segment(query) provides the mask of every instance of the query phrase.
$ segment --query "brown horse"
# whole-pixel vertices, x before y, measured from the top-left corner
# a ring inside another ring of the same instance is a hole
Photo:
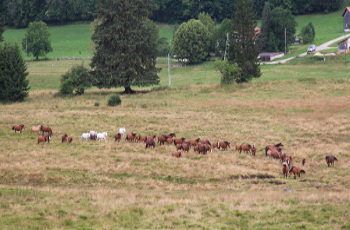
[[[156,137],[156,135],[152,135],[150,136],[146,136],[146,139],[150,139],[154,140]]]
[[[243,151],[247,153],[250,153],[252,150],[252,145],[248,144],[242,144],[240,147],[240,153]]]
[[[136,139],[139,141],[137,142],[145,142],[147,140],[147,136],[142,137],[140,134]]]
[[[166,141],[168,144],[169,145],[173,143],[173,139],[170,137],[166,139]]]
[[[277,149],[284,146],[282,143],[279,143],[275,145],[267,145],[265,148],[265,152],[267,157],[267,151],[270,150]]]
[[[43,136],[46,131],[51,137],[53,134],[52,129],[49,127],[42,126],[41,130],[42,132],[42,134]]]
[[[128,133],[126,136],[125,140],[130,141],[128,142],[132,142],[136,140],[136,133]]]
[[[289,171],[289,177],[293,172],[294,176],[294,179],[296,179],[296,174],[297,176],[298,174],[299,178],[301,173],[305,174],[307,173],[303,170],[300,170],[302,169],[298,166],[292,166],[290,170]]]
[[[183,143],[181,146],[183,151],[189,152],[190,148],[190,144],[187,143]]]
[[[180,158],[182,154],[182,151],[181,150],[177,150],[173,152],[172,155],[173,157]]]
[[[271,150],[270,149],[267,153],[267,157],[275,159],[280,159],[280,155],[278,151],[275,149]]]
[[[292,163],[292,157],[291,156],[287,156],[285,159],[285,160],[290,168],[291,165]]]
[[[72,137],[68,137],[68,144],[71,144],[73,140],[73,138]]]
[[[176,144],[176,146],[175,146],[177,150],[181,150],[182,148],[182,144]]]
[[[24,129],[25,125],[21,124],[22,125],[14,125],[12,128],[12,130],[14,130],[16,134],[16,131],[20,131],[18,132],[22,133],[22,129]]]
[[[280,157],[281,162],[284,162],[287,156],[286,154],[282,153],[281,152]]]
[[[157,144],[158,142],[161,146],[163,143],[163,146],[166,141],[168,137],[163,135],[162,136],[158,136],[158,141]]]
[[[195,139],[197,140],[192,140],[188,141],[190,142],[192,146],[197,146],[200,140],[200,138]]]
[[[120,133],[116,133],[114,136],[115,140],[116,143],[116,141],[120,142],[121,138],[122,135]]]
[[[174,139],[174,145],[181,144],[185,141],[185,138],[178,138]]]
[[[282,169],[283,177],[287,178],[288,177],[289,167],[287,163],[285,162],[283,162],[282,167]]]
[[[32,126],[31,129],[31,133],[34,132],[39,133],[41,131],[42,127],[42,125],[37,125],[39,126]]]
[[[45,142],[47,141],[49,144],[50,136],[38,136],[38,144],[42,143],[44,145]]]
[[[154,149],[155,147],[155,141],[152,139],[146,139],[145,144],[146,142],[146,147],[144,148],[147,148],[153,146]]]
[[[305,157],[302,161],[302,165],[304,166],[306,162],[306,161]]]
[[[328,165],[329,168],[332,164],[334,167],[334,161],[338,161],[338,160],[335,156],[331,155],[327,156],[325,157],[327,158],[325,158]]]
[[[194,146],[193,150],[194,148],[194,152],[198,152],[199,150],[199,145],[195,146]]]
[[[171,138],[176,137],[176,134],[175,133],[171,133],[169,134],[164,134],[160,135],[163,136],[167,138]]]
[[[241,145],[236,145],[235,150],[236,151],[241,151]]]
[[[204,156],[207,152],[207,149],[205,145],[203,144],[199,144],[198,147],[198,152],[200,155],[202,152]]]
[[[218,147],[216,148],[220,149],[221,148],[223,150],[227,150],[227,148],[230,148],[230,142],[226,141],[221,141],[217,143],[218,145]]]
[[[66,141],[67,141],[68,136],[69,135],[65,134],[63,135],[62,136],[62,143]]]
[[[209,140],[203,140],[202,139],[201,144],[207,144],[211,146],[211,144]]]
[[[256,148],[253,144],[251,151],[253,156],[257,155],[256,154]]]

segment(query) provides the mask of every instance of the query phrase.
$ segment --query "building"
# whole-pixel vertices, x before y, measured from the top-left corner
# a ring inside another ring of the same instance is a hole
[[[350,32],[350,7],[346,7],[346,8],[343,13],[342,16],[343,16],[344,26],[344,32]]]

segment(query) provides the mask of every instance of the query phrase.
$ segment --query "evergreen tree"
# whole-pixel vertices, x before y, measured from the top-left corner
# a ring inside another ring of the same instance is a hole
[[[96,51],[93,56],[91,66],[93,70],[92,72],[97,81],[96,85],[100,88],[125,87],[125,93],[132,93],[131,86],[146,86],[159,84],[159,78],[157,74],[156,64],[158,32],[157,27],[148,19],[152,12],[154,5],[152,0],[101,0],[99,4],[99,12],[97,16],[95,31],[92,38],[96,46]]]
[[[5,43],[4,45],[0,45],[0,101],[8,102],[23,101],[28,95],[28,90],[29,90],[27,77],[28,75],[27,68],[17,45],[13,45]]]
[[[4,31],[4,30],[1,24],[0,25],[0,42],[4,41],[3,40],[3,36],[2,35]]]
[[[313,26],[311,22],[310,23],[302,28],[301,35],[303,39],[303,43],[305,43],[305,44],[313,42],[315,37],[315,31]]]
[[[41,21],[36,21],[38,22],[33,22],[29,24],[28,28],[26,30],[25,38],[23,39],[22,44],[23,49],[29,53],[32,53],[34,57],[38,60],[40,55],[41,56],[42,56],[49,52],[53,51],[52,50],[50,38],[50,34],[47,27],[46,23],[45,23]]]
[[[235,13],[232,20],[233,20],[232,24],[233,26],[229,36],[228,59],[230,64],[237,63],[239,68],[241,69],[241,74],[240,78],[235,79],[237,83],[248,82],[253,78],[257,78],[261,76],[259,63],[257,57],[259,53],[259,47],[256,43],[256,38],[255,29],[256,25],[255,14],[253,11],[253,0],[235,0]]]
[[[269,45],[270,34],[269,29],[269,24],[271,9],[271,4],[267,1],[266,0],[262,14],[261,27],[261,34],[259,35],[259,39],[262,51],[268,51],[269,49],[268,45]]]

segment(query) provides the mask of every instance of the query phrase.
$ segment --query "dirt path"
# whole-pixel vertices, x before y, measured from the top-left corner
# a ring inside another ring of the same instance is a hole
[[[329,41],[321,45],[316,48],[316,52],[318,52],[329,48],[329,45],[331,45],[336,42],[339,41],[343,40],[349,37],[350,37],[350,34],[345,34],[347,35],[344,35]],[[291,57],[289,58],[277,61],[267,62],[263,62],[263,64],[283,64],[295,58],[296,57]],[[303,57],[307,55],[307,52],[298,55],[298,57]]]

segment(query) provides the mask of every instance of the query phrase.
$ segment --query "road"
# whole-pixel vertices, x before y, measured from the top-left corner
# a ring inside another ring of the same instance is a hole
[[[349,37],[350,37],[350,34],[346,34],[348,35],[344,35],[337,38],[329,41],[321,45],[316,48],[316,52],[318,52],[329,48],[329,44],[330,45],[334,43],[345,39]],[[277,61],[265,62],[262,63],[264,64],[282,64],[295,58],[296,57],[291,57],[289,58]],[[307,52],[298,55],[298,57],[303,57],[307,55]]]

